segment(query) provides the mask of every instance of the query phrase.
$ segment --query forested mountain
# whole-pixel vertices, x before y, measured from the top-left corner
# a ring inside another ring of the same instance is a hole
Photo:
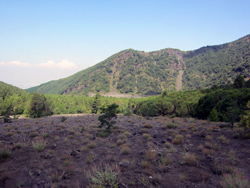
[[[29,92],[34,91],[52,94],[66,94],[70,93],[79,94],[86,94],[90,92],[98,92],[100,91],[104,93],[109,92],[130,93],[151,95],[160,93],[164,90],[174,91],[176,87],[176,82],[177,76],[183,65],[182,57],[183,53],[179,50],[171,49],[166,49],[149,53],[137,51],[130,49],[120,52],[99,63],[94,66],[79,72],[67,78],[55,81],[48,82],[37,87],[34,87],[27,90]]]
[[[178,73],[182,70],[184,71],[182,79],[182,90],[197,89],[218,85],[229,84],[233,82],[237,75],[242,74],[246,80],[250,78],[249,70],[250,62],[250,34],[236,41],[220,45],[203,47],[193,51],[183,51],[176,49],[167,49],[151,52],[136,51],[132,49],[124,50],[89,68],[81,71],[69,77],[62,79],[46,83],[26,90],[29,92],[33,91],[52,94],[86,94],[99,92],[104,93],[112,92],[115,93],[122,93],[152,95],[161,93],[163,90],[172,91],[176,91]]]
[[[22,94],[26,93],[26,91],[17,87],[11,85],[3,82],[1,80],[0,82],[0,97],[5,94],[4,93],[8,94],[7,93],[11,95],[16,94]]]

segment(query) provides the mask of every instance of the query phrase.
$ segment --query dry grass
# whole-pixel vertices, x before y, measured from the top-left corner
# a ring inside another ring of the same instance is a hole
[[[182,137],[184,136],[179,134],[177,135],[176,135],[174,139],[172,141],[173,144],[177,145],[181,144],[184,137]]]
[[[149,128],[147,129],[152,128],[153,128],[153,125],[151,124],[146,124],[145,123],[144,128]]]
[[[183,158],[184,163],[188,164],[189,165],[193,165],[191,166],[196,165],[197,161],[197,156],[193,153],[185,153],[182,158]]]
[[[121,146],[120,152],[121,150],[121,154],[126,155],[130,154],[131,152],[131,150],[129,146],[123,146],[122,148]]]
[[[87,144],[87,146],[89,149],[93,149],[97,148],[97,144],[94,142],[89,142],[91,143]]]
[[[149,169],[151,168],[151,162],[147,160],[146,161],[142,161],[141,164],[142,168]]]
[[[155,150],[150,150],[146,152],[145,156],[146,160],[153,161],[155,161],[158,157],[157,151]]]

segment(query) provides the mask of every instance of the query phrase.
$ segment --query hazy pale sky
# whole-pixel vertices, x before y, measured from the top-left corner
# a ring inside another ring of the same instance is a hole
[[[87,0],[44,0],[40,1],[22,0],[0,0],[0,81],[17,86],[21,88],[27,88],[38,85],[42,83],[66,77],[102,61],[115,53],[125,49],[131,48],[142,51],[153,51],[171,47],[186,51],[197,49],[203,46],[221,44],[236,40],[250,33],[250,0],[244,0],[133,0]]]

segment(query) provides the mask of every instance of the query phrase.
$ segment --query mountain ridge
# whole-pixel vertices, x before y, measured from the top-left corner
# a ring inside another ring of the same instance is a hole
[[[113,55],[91,67],[88,68],[66,78],[45,83],[38,86],[27,89],[28,92],[34,91],[43,93],[64,94],[79,94],[87,95],[91,93],[99,92],[103,94],[111,92],[116,92],[122,94],[147,95],[160,94],[163,90],[174,91],[177,89],[177,78],[180,71],[184,71],[182,78],[182,90],[194,89],[198,89],[218,84],[230,84],[238,74],[242,74],[246,79],[250,78],[248,67],[250,66],[250,35],[245,36],[232,42],[226,43],[220,45],[208,46],[202,47],[196,50],[186,51],[182,51],[178,49],[167,48],[156,51],[147,52],[128,49],[121,51]]]

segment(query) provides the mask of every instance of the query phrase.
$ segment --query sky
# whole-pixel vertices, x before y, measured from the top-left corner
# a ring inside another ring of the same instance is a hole
[[[204,46],[221,44],[234,41],[246,35],[250,34],[250,1],[246,0],[152,0],[63,0],[44,0],[40,1],[26,0],[0,0],[0,81],[25,89],[31,87],[39,85],[52,80],[56,80],[67,77],[77,72],[92,66],[104,60],[110,56],[122,50],[130,48],[141,51],[154,51],[166,48],[176,48],[185,51],[194,50]]]

